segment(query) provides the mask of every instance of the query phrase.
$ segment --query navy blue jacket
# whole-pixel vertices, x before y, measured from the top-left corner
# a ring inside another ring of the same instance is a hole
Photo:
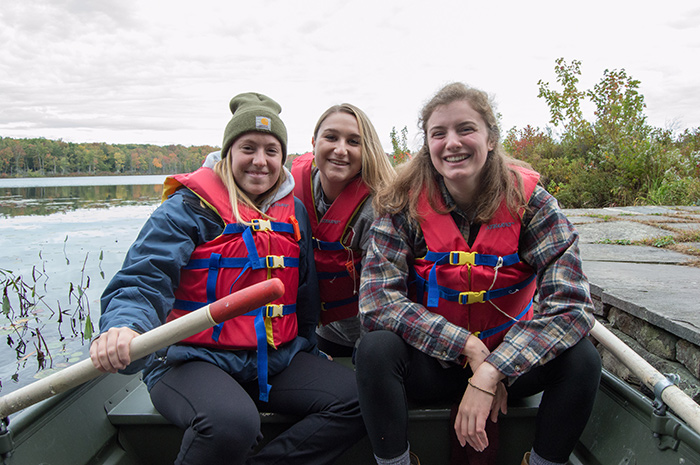
[[[104,332],[113,327],[128,327],[142,333],[163,324],[174,303],[174,291],[178,286],[181,267],[187,264],[192,252],[197,245],[214,239],[223,232],[224,225],[218,215],[203,205],[195,194],[185,188],[177,191],[158,207],[146,222],[127,254],[123,265],[105,289],[101,299],[102,314],[99,329]],[[287,367],[296,353],[303,351],[317,353],[315,333],[321,310],[311,239],[311,231],[308,215],[301,202],[295,198],[295,215],[299,223],[302,238],[300,244],[299,286],[297,302],[298,338],[276,349],[268,350],[268,372],[272,376]],[[257,362],[256,351],[229,351],[181,345],[173,345],[141,360],[132,362],[123,373],[134,373],[143,369],[145,381],[149,390],[172,365],[190,360],[203,360],[217,365],[240,382],[253,381],[257,376]]]

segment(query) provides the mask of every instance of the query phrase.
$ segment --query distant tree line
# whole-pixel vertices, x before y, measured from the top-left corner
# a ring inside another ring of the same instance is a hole
[[[29,139],[17,139],[0,137],[0,176],[15,177],[44,176],[135,174],[167,174],[193,171],[201,166],[207,154],[218,149],[209,145],[187,147],[180,145],[160,146],[145,144],[74,143],[41,138]]]

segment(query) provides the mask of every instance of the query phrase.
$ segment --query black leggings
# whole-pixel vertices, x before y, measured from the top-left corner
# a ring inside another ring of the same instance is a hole
[[[352,370],[317,356],[302,352],[296,355],[289,366],[279,374],[270,377],[271,390],[268,403],[259,403],[257,381],[241,384],[215,365],[200,361],[187,362],[168,371],[151,389],[151,398],[156,409],[167,419],[185,431],[176,464],[234,465],[239,464],[330,464],[365,434],[357,397],[355,378]],[[259,408],[265,411],[300,416],[300,420],[263,447],[256,455],[249,455],[261,438]]]
[[[472,371],[458,367],[443,368],[437,360],[410,346],[400,336],[388,331],[375,331],[364,336],[357,351],[356,367],[361,409],[375,455],[386,460],[403,454],[408,446],[407,431],[407,399],[422,401],[445,399],[460,402]],[[554,462],[566,462],[584,429],[590,415],[600,379],[601,366],[600,357],[590,341],[585,339],[546,364],[538,367],[519,377],[508,389],[509,399],[523,398],[544,391],[537,417],[534,449],[541,457]]]
[[[336,343],[324,338],[317,334],[317,343],[319,350],[333,357],[353,357],[354,353],[354,347],[350,346],[344,346],[340,344]]]

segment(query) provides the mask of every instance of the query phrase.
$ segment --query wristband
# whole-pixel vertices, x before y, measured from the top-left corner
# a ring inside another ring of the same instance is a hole
[[[479,391],[480,391],[493,397],[495,397],[496,394],[495,393],[481,388],[473,384],[471,381],[472,378],[469,378],[468,381],[468,385]]]

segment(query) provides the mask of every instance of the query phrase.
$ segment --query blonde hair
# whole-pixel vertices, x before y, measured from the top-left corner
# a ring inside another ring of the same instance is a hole
[[[222,155],[222,159],[215,164],[214,170],[228,190],[230,203],[232,207],[233,215],[237,223],[249,224],[241,216],[239,210],[239,202],[257,211],[263,218],[270,219],[274,219],[263,213],[260,207],[270,200],[279,189],[286,179],[286,175],[283,168],[280,169],[280,175],[276,183],[267,191],[259,196],[257,202],[253,202],[244,191],[242,191],[236,182],[233,173],[231,148],[226,156]]]
[[[461,83],[451,83],[442,88],[435,96],[424,105],[419,118],[419,127],[423,133],[423,145],[416,155],[400,169],[394,182],[379,192],[375,199],[378,214],[395,214],[405,210],[409,219],[415,223],[419,221],[418,203],[421,192],[426,189],[430,205],[436,212],[444,214],[449,211],[440,208],[433,200],[439,189],[435,181],[440,175],[432,164],[427,139],[427,123],[436,108],[458,101],[466,101],[483,119],[488,129],[488,140],[494,145],[494,149],[489,152],[479,180],[478,193],[472,204],[475,222],[482,223],[488,222],[496,212],[504,198],[511,213],[514,217],[527,205],[528,200],[524,191],[523,182],[519,172],[509,165],[529,167],[526,163],[512,158],[506,155],[500,143],[500,131],[493,107],[487,94],[480,90],[469,87]]]
[[[361,176],[363,181],[367,186],[371,194],[375,195],[385,186],[391,183],[395,176],[395,171],[388,158],[380,142],[375,128],[365,113],[353,104],[343,103],[329,107],[320,117],[314,129],[313,136],[315,140],[322,124],[331,114],[343,112],[354,116],[358,123],[361,143]]]

